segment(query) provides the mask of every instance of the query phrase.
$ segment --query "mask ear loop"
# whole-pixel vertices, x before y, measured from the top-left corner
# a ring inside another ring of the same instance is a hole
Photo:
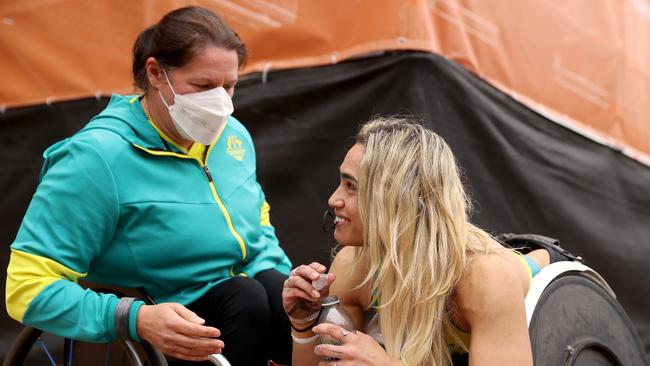
[[[164,68],[161,68],[165,77],[166,80],[170,88],[174,95],[175,96],[177,95],[170,82]],[[166,102],[159,88],[158,91],[162,101],[169,110],[169,106]]]

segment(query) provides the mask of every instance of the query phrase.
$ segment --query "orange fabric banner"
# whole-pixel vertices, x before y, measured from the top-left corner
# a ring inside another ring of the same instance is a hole
[[[242,74],[287,68],[317,66],[388,50],[417,50],[439,53],[463,65],[503,91],[553,120],[595,140],[621,150],[628,155],[650,165],[650,129],[647,122],[650,114],[650,2],[646,0],[581,0],[559,1],[535,0],[515,1],[429,0],[147,0],[136,2],[101,0],[87,1],[79,0],[4,0],[0,5],[0,73],[4,86],[0,91],[0,109],[133,90],[130,73],[131,47],[138,33],[171,9],[191,4],[208,7],[222,15],[241,36],[250,49],[250,59]]]

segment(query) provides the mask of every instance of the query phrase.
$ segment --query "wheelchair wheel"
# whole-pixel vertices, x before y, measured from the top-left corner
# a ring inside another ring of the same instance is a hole
[[[167,366],[167,362],[161,352],[145,342],[139,343],[127,341],[117,341],[111,344],[91,344],[83,342],[78,342],[58,337],[45,337],[41,330],[27,327],[20,332],[11,348],[6,355],[1,366],[44,365],[84,365],[88,364],[99,365],[120,365],[143,366]],[[85,347],[85,355],[79,355],[79,351]],[[92,359],[87,358],[90,353]]]
[[[526,300],[529,323],[529,331],[535,365],[596,366],[645,366],[649,364],[643,347],[632,323],[606,283],[595,271],[581,264],[573,262],[558,262],[544,268],[538,276],[548,269],[547,273],[535,284],[536,277]]]
[[[55,336],[45,333],[38,329],[25,327],[17,337],[2,363],[3,366],[36,365],[58,365],[69,366],[96,365],[167,366],[167,361],[163,353],[145,341],[137,342],[118,340],[109,344],[103,344],[82,342]],[[80,281],[82,285],[97,292],[114,294],[119,297],[124,297],[127,292],[131,296],[143,299],[146,304],[154,304],[153,300],[143,288],[137,289],[126,289]]]

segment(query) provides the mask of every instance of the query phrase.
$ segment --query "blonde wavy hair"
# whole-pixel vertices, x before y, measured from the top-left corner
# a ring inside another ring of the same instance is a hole
[[[455,339],[448,311],[447,302],[454,290],[472,254],[488,252],[489,235],[468,222],[470,203],[463,187],[457,165],[452,152],[442,138],[413,119],[394,117],[382,117],[365,124],[357,135],[357,142],[365,147],[358,174],[358,208],[364,234],[364,246],[355,248],[355,266],[362,265],[367,274],[361,286],[370,284],[373,303],[377,305],[386,351],[409,365],[451,365],[451,356],[445,339]]]

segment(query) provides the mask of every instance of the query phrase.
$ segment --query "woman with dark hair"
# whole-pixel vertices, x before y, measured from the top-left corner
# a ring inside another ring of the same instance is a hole
[[[206,8],[188,7],[172,11],[140,34],[133,48],[133,72],[135,84],[145,93],[131,96],[114,95],[106,108],[74,136],[47,148],[40,182],[12,246],[7,278],[6,302],[9,314],[22,323],[67,337],[86,341],[107,342],[117,338],[144,339],[174,358],[192,361],[207,360],[208,355],[223,351],[234,365],[266,365],[269,358],[288,364],[291,351],[289,324],[282,307],[281,289],[291,264],[280,247],[269,219],[269,206],[256,179],[256,158],[251,136],[241,123],[229,115],[234,111],[231,100],[241,66],[246,60],[246,49],[236,33],[220,18]],[[121,287],[144,288],[158,305],[145,305],[138,299],[99,293],[80,287],[76,282],[80,279]]]

